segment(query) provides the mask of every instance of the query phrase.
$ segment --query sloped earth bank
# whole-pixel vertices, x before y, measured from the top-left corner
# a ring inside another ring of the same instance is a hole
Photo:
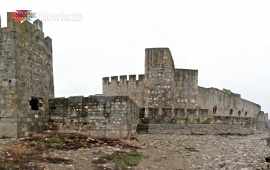
[[[1,139],[0,144],[1,155],[0,169],[27,169],[70,170],[74,169],[79,170],[128,169],[136,169],[140,170],[153,169],[175,170],[202,169],[227,169],[244,170],[269,169],[270,155],[270,148],[267,144],[266,139],[270,137],[269,133],[263,132],[252,135],[241,136],[235,135],[191,135],[169,134],[141,134],[137,135],[131,140],[116,140],[75,134],[59,133],[46,133],[34,137],[21,140]]]

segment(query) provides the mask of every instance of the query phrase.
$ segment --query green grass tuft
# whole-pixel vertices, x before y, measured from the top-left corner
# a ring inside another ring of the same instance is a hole
[[[20,164],[11,162],[2,162],[4,163],[0,163],[0,169],[3,170],[17,170],[21,168]]]
[[[113,162],[116,166],[120,167],[124,168],[122,167],[132,166],[136,166],[143,158],[147,158],[149,157],[138,153],[126,153],[124,154],[119,155],[114,158],[113,157]]]

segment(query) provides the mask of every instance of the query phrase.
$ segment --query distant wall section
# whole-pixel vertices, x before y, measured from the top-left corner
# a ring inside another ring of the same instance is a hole
[[[246,100],[241,98],[240,94],[233,93],[229,90],[225,89],[221,90],[214,88],[208,88],[200,87],[198,88],[199,92],[197,100],[200,108],[204,108],[209,110],[208,114],[209,113],[215,116],[221,116],[242,117],[251,117],[255,119],[260,111],[261,110],[261,106],[255,103]]]

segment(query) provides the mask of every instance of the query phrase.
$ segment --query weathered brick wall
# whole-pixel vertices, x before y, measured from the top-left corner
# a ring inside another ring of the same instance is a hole
[[[117,138],[121,138],[129,136],[136,131],[136,126],[138,122],[138,117],[139,109],[136,103],[135,103],[127,96],[88,96],[90,97],[76,96],[78,97],[60,98],[50,99],[50,110],[51,128],[53,128],[64,131],[69,131],[73,130],[82,133]]]
[[[6,120],[4,124],[9,124],[10,128],[4,128],[0,133],[0,136],[4,135],[12,137],[19,137],[26,136],[42,132],[46,129],[48,106],[48,99],[54,97],[53,75],[52,60],[52,40],[48,37],[44,38],[44,34],[42,30],[42,22],[38,20],[34,21],[32,25],[28,20],[22,23],[11,18],[10,12],[7,16],[7,28],[1,28],[0,47],[1,54],[0,63],[0,77],[1,85],[0,89],[1,109],[0,118],[6,118],[1,121]],[[39,99],[39,109],[32,109],[29,102],[33,98]],[[5,129],[17,129],[11,132]]]

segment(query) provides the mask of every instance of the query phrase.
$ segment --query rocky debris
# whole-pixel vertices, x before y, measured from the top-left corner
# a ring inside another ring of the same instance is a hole
[[[242,127],[241,125],[225,124],[151,124],[145,125],[143,124],[139,124],[140,126],[141,131],[145,132],[146,131],[151,134],[183,134],[190,135],[188,134],[197,135],[203,135],[207,134],[216,135],[247,135],[251,133],[251,131],[247,128]],[[143,127],[145,126],[148,128],[147,129]]]
[[[137,136],[137,141],[132,141],[129,143],[142,147],[141,151],[145,154],[149,155],[149,158],[142,161],[135,169],[208,169],[248,169],[270,169],[268,161],[270,160],[270,147],[266,145],[266,139],[270,134],[264,133],[262,134],[258,134],[242,136],[232,135],[190,135],[168,134],[141,134]]]
[[[121,152],[125,153],[132,150],[136,150],[138,147],[130,145],[119,139],[113,139],[101,137],[93,136],[88,136],[80,134],[72,133],[66,133],[51,132],[47,133],[41,134],[31,137],[25,138],[18,140],[14,140],[8,139],[4,140],[0,140],[0,169],[23,169],[43,169],[72,169],[76,168],[81,169],[88,169],[95,166],[91,164],[92,160],[104,155],[111,155],[117,152],[119,153]],[[116,167],[109,163],[108,161],[107,167]],[[87,164],[84,162],[88,162]]]
[[[207,170],[214,169],[219,169],[223,170],[227,169],[238,170],[265,170],[270,169],[270,148],[267,144],[267,140],[270,136],[268,133],[262,133],[260,134],[248,135],[244,136],[232,135],[191,135],[169,134],[139,134],[130,140],[124,139],[113,142],[113,146],[109,144],[103,145],[107,142],[98,142],[100,145],[93,147],[74,149],[75,150],[57,149],[51,150],[42,154],[42,158],[47,158],[48,161],[38,162],[30,162],[28,163],[34,166],[38,165],[48,170],[71,170],[75,169],[86,170],[91,169],[96,170],[105,169],[109,170],[120,169],[111,162],[103,158],[113,157],[115,153],[128,152],[132,152],[136,148],[137,152],[148,155],[148,158],[144,159],[135,167],[127,167],[121,169],[148,170],[156,169],[173,170],[184,170],[203,169]],[[3,150],[4,146],[14,142],[15,141],[0,140],[0,145]],[[86,142],[92,141],[92,138],[85,138]],[[133,146],[133,145],[137,147],[125,147],[128,146]]]

